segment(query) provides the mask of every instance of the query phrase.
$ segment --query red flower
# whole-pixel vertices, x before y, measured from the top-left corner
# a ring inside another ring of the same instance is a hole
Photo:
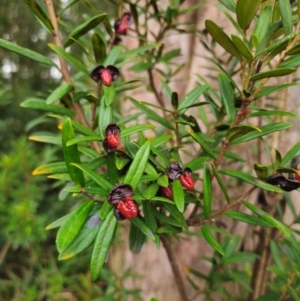
[[[161,191],[162,195],[170,200],[174,200],[173,199],[172,184],[170,184],[166,187],[161,187]]]
[[[189,190],[193,190],[194,188],[194,181],[192,177],[192,172],[190,168],[185,168],[182,172],[181,176],[180,177],[180,181],[183,187],[184,187]]]
[[[106,68],[102,65],[101,65],[97,67],[91,72],[91,77],[97,82],[101,81],[105,86],[110,86],[112,81],[114,81],[118,78],[119,74],[119,70],[115,67],[111,65],[107,66]]]
[[[128,30],[130,26],[133,22],[133,19],[130,13],[126,12],[127,13],[124,13],[122,17],[115,22],[114,27],[116,34],[121,35],[126,35]]]
[[[111,152],[115,151],[118,147],[120,142],[120,136],[119,138],[120,132],[120,128],[115,124],[110,124],[106,127],[105,134],[105,139],[104,139],[102,144],[104,148],[107,152]]]
[[[128,196],[125,197],[125,198],[118,203],[117,207],[121,214],[127,219],[131,219],[136,217],[138,213],[138,210],[136,205],[134,201]]]

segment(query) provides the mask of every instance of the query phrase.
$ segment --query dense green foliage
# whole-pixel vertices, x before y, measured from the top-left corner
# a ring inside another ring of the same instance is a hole
[[[66,299],[68,293],[82,300],[119,300],[132,296],[140,300],[139,291],[125,289],[123,279],[136,276],[127,269],[121,277],[103,268],[120,222],[130,223],[129,248],[136,252],[143,252],[142,248],[147,240],[166,248],[176,278],[181,300],[188,300],[178,269],[171,256],[170,241],[195,235],[209,244],[214,251],[211,257],[202,259],[211,262],[210,272],[204,272],[189,268],[186,276],[190,285],[188,295],[204,295],[207,301],[217,294],[225,300],[298,300],[300,249],[297,242],[299,231],[292,227],[300,222],[288,192],[299,189],[298,164],[289,164],[300,153],[299,141],[295,143],[287,153],[272,148],[271,134],[289,130],[293,125],[285,119],[298,117],[275,103],[267,108],[263,99],[296,85],[287,75],[293,74],[299,66],[299,1],[221,0],[218,7],[232,25],[236,33],[230,36],[213,20],[205,20],[206,31],[200,33],[192,22],[179,22],[179,18],[202,8],[202,3],[184,8],[184,1],[171,1],[166,11],[159,2],[149,1],[146,6],[138,1],[123,4],[130,14],[125,14],[122,0],[116,7],[118,23],[112,27],[114,10],[108,11],[92,1],[69,1],[65,8],[55,7],[58,19],[51,10],[52,1],[27,0],[21,3],[7,2],[18,15],[18,9],[38,18],[41,26],[26,16],[17,26],[22,29],[19,37],[13,35],[16,30],[8,31],[0,41],[0,50],[7,54],[6,65],[14,68],[12,63],[18,54],[17,72],[8,74],[0,98],[5,109],[2,114],[9,117],[0,126],[9,129],[1,134],[2,142],[24,134],[25,123],[30,140],[45,143],[49,146],[32,146],[22,137],[5,146],[1,161],[1,226],[2,257],[0,297],[10,300]],[[182,52],[165,44],[168,34],[184,34],[192,32],[211,56],[207,59],[214,67],[210,76],[205,78],[199,73],[193,88],[184,95],[172,89],[172,83],[185,65],[177,62]],[[225,230],[221,223],[228,220],[241,222],[259,228],[260,242],[253,250],[245,249],[245,240]],[[134,98],[132,93],[137,88],[152,93],[156,103]],[[128,36],[136,39],[136,47],[126,47],[117,39],[128,32]],[[287,226],[283,220],[286,206],[293,213],[293,220]],[[16,107],[22,97],[21,107],[38,112],[26,117]],[[239,150],[244,143],[251,145],[251,160]],[[253,204],[247,198],[258,189],[257,201]],[[231,282],[239,289],[237,295],[225,286]],[[83,9],[86,13],[77,19],[72,16]],[[69,260],[57,263],[54,251],[55,242],[59,260]],[[31,42],[25,48],[24,37],[31,37]],[[155,22],[158,32],[151,30],[150,22]],[[43,231],[47,224],[47,230],[58,229],[57,234]],[[60,278],[52,276],[57,270],[61,271]],[[274,77],[282,79],[278,85],[273,82]],[[63,79],[53,79],[60,71]],[[21,262],[13,261],[17,253]],[[127,80],[128,70],[134,75]],[[36,67],[27,68],[28,61]],[[31,84],[34,92],[28,96]],[[263,159],[262,152],[267,155],[268,161]],[[268,208],[267,198],[273,201]],[[48,181],[39,175],[48,175]],[[19,255],[28,254],[25,260]],[[266,256],[273,260],[264,262]],[[60,32],[54,30],[59,24]]]

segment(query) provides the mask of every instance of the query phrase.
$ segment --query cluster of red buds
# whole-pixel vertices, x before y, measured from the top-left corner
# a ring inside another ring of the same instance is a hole
[[[113,81],[114,81],[118,78],[119,74],[119,69],[111,65],[104,67],[103,65],[99,65],[101,66],[97,66],[91,73],[91,77],[98,83],[100,80],[104,86],[110,86],[112,82]]]
[[[172,181],[176,179],[180,180],[182,186],[188,190],[193,190],[194,188],[194,181],[192,177],[192,172],[190,168],[185,168],[183,169],[179,163],[175,161],[176,162],[170,162],[172,163],[168,166],[167,173],[168,178]],[[171,182],[167,187],[162,187],[161,189],[162,195],[171,200],[173,200],[172,186]]]
[[[116,184],[109,193],[108,197],[108,201],[113,207],[114,205],[114,214],[116,218],[116,219],[121,221],[127,219],[131,219],[136,217],[138,213],[137,205],[136,204],[132,198],[133,192],[133,190],[131,186],[127,184]]]
[[[118,147],[120,143],[120,129],[115,123],[107,125],[107,126],[105,130],[105,137],[102,144],[107,153],[115,151]]]

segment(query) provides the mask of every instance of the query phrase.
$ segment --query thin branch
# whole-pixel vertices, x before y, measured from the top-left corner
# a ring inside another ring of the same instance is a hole
[[[228,210],[238,205],[256,189],[258,187],[253,187],[250,189],[242,195],[235,201],[230,204],[227,205],[218,211],[210,215],[210,217],[206,219],[199,219],[201,220],[196,219],[192,219],[187,221],[188,225],[191,226],[200,226],[205,224],[212,220],[214,218],[222,214]]]
[[[188,298],[185,289],[184,285],[177,262],[177,260],[173,252],[172,247],[166,235],[161,235],[161,240],[166,251],[175,279],[177,286],[181,299],[181,301],[188,301]]]
[[[7,240],[4,245],[0,253],[0,265],[1,265],[10,247],[12,243],[12,241],[8,240]]]
[[[53,37],[54,44],[59,47],[63,49],[64,47],[62,41],[60,37],[60,33],[59,29],[56,15],[54,7],[53,2],[52,0],[44,0],[44,1],[46,5],[50,20],[54,28],[52,33]],[[73,104],[73,108],[76,112],[76,116],[79,122],[86,127],[89,128],[89,125],[80,103],[78,102],[74,102]],[[66,82],[70,84],[74,84],[73,83],[67,64],[65,60],[62,56],[58,56],[60,63],[61,69],[60,69],[63,77]],[[91,142],[93,149],[99,153],[100,153],[100,148],[97,142]]]

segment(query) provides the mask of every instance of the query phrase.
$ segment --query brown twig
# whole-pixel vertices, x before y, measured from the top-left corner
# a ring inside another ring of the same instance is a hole
[[[250,189],[242,195],[235,201],[227,205],[218,211],[210,215],[210,217],[206,219],[191,219],[187,221],[188,225],[191,226],[200,226],[205,224],[212,220],[214,218],[222,214],[228,210],[238,205],[256,189],[258,187],[253,187]]]
[[[59,47],[63,49],[64,47],[62,41],[60,37],[60,33],[59,29],[56,15],[54,7],[53,2],[52,0],[44,0],[44,1],[46,5],[50,20],[53,26],[53,30],[52,32],[54,44]],[[78,102],[74,102],[73,104],[73,108],[76,114],[76,119],[83,125],[89,129],[89,125],[80,103]],[[60,70],[65,81],[70,84],[74,84],[70,74],[67,64],[65,60],[62,56],[58,56],[60,63]],[[92,142],[92,146],[94,150],[100,153],[100,148],[97,142]]]
[[[173,252],[172,247],[169,241],[167,236],[163,234],[162,236],[161,234],[161,240],[163,245],[165,249],[174,275],[176,284],[181,298],[181,301],[188,301],[188,299],[184,285],[177,262],[176,258]]]

